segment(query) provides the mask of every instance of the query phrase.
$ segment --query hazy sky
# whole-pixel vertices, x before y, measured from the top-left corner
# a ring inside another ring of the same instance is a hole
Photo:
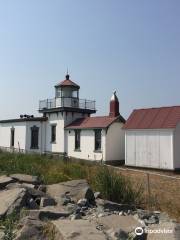
[[[0,115],[0,119],[13,118],[25,113],[37,115],[38,103],[40,99],[50,98],[54,97],[54,85],[65,78],[64,77],[68,66],[71,78],[81,86],[80,93],[81,98],[93,99],[97,100],[98,115],[109,113],[109,100],[112,93],[116,88],[120,103],[120,111],[123,116],[127,117],[134,108],[174,105],[180,105],[180,0],[53,0],[0,0]]]

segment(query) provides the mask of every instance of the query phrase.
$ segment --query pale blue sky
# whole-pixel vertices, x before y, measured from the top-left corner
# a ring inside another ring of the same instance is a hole
[[[37,115],[38,103],[39,99],[54,97],[54,85],[65,77],[67,65],[70,70],[71,78],[81,86],[80,98],[94,99],[97,101],[98,115],[108,113],[109,107],[109,100],[112,93],[116,88],[120,103],[120,111],[123,116],[127,117],[134,108],[173,105],[180,105],[180,0],[174,0],[48,0],[0,0],[0,119],[15,118],[24,113]]]

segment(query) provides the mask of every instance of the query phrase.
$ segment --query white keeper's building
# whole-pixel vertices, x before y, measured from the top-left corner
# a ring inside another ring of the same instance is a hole
[[[55,86],[55,98],[51,99],[46,99],[39,102],[39,111],[42,115],[42,117],[37,117],[26,115],[21,115],[19,119],[1,120],[0,123],[0,148],[9,151],[27,152],[46,153],[66,154],[71,157],[81,159],[101,161],[111,161],[124,160],[125,156],[124,147],[125,149],[124,132],[122,128],[126,120],[119,114],[119,102],[115,92],[113,95],[110,102],[110,108],[108,116],[92,117],[90,115],[96,113],[95,101],[88,100],[79,98],[79,92],[80,86],[69,79],[69,75],[67,73],[66,79]]]

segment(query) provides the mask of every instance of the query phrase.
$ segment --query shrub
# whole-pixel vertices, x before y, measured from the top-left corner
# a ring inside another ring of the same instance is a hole
[[[133,186],[132,182],[128,179],[120,174],[117,173],[113,170],[109,170],[107,167],[103,166],[102,167],[98,167],[98,169],[92,179],[92,184],[94,188],[96,191],[100,191],[103,197],[103,198],[120,203],[124,203],[131,204],[139,205],[141,203],[143,190],[141,185],[137,186]]]

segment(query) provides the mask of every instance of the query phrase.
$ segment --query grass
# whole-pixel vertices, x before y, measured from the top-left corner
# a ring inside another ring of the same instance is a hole
[[[36,175],[42,180],[44,184],[51,184],[70,180],[77,179],[87,179],[94,191],[100,191],[104,198],[113,201],[121,203],[134,204],[140,204],[142,196],[142,189],[141,185],[135,186],[132,183],[129,179],[102,165],[92,164],[87,164],[80,162],[79,163],[71,161],[63,161],[63,159],[55,159],[49,156],[44,156],[32,154],[24,155],[26,154],[4,153],[0,153],[0,170],[2,174],[23,173],[25,174]]]
[[[17,225],[19,219],[19,215],[15,212],[13,212],[13,213],[9,215],[4,219],[0,221],[0,229],[2,229],[4,234],[3,239],[4,240],[13,240],[15,238],[15,234],[14,231]]]

